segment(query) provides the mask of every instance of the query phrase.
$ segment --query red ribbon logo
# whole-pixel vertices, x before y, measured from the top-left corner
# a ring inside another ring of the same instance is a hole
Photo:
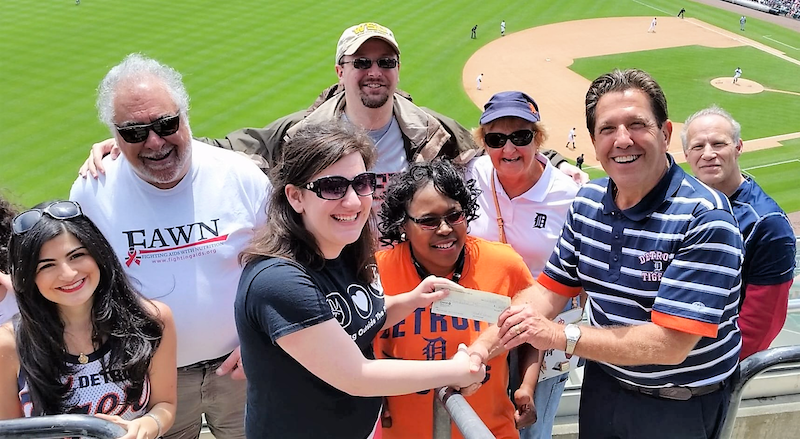
[[[126,266],[130,268],[131,264],[135,262],[138,265],[142,264],[141,263],[141,258],[138,254],[138,253],[134,248],[130,248],[128,252],[128,255],[125,262]]]

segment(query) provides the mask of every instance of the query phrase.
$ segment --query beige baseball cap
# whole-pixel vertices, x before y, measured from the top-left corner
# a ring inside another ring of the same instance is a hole
[[[390,44],[399,56],[400,50],[392,31],[388,28],[376,23],[370,22],[366,22],[351,27],[345,30],[338,41],[336,53],[335,63],[338,64],[343,56],[354,54],[364,42],[371,38],[378,38],[383,40]]]

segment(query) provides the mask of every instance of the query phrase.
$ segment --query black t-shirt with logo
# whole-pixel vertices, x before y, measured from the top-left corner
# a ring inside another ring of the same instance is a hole
[[[372,342],[384,324],[386,315],[383,292],[378,281],[368,286],[356,278],[356,268],[342,258],[327,261],[321,270],[310,270],[280,257],[250,261],[242,273],[235,303],[235,317],[247,379],[246,434],[248,438],[367,438],[379,417],[381,399],[351,396],[329,385],[308,371],[275,343],[284,336],[331,319],[336,319],[358,346],[366,358],[374,359]]]

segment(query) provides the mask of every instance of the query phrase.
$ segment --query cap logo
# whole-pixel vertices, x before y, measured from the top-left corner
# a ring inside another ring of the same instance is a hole
[[[532,114],[537,114],[537,111],[535,107],[532,103],[529,102],[528,104]]]
[[[385,35],[391,35],[389,29],[376,23],[367,22],[359,25],[353,29],[353,33],[357,36],[366,32],[374,32],[379,33]]]

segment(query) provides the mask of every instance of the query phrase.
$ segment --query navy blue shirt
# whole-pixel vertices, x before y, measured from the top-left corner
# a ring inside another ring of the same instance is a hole
[[[746,177],[745,180],[730,198],[735,216],[743,236],[744,244],[744,262],[742,268],[743,292],[746,285],[774,285],[786,282],[792,279],[795,266],[796,239],[790,222],[786,215],[774,200],[765,193],[755,181]]]
[[[646,324],[652,322],[665,327],[704,336],[680,365],[619,366],[607,363],[599,363],[605,371],[616,378],[639,386],[662,387],[677,385],[695,387],[719,382],[731,374],[737,366],[741,337],[737,323],[742,255],[742,241],[727,198],[688,175],[668,156],[671,167],[652,190],[636,205],[623,211],[616,206],[612,193],[614,184],[608,177],[593,181],[581,188],[572,206],[558,243],[540,279],[545,286],[561,294],[577,295],[581,288],[587,292],[589,299],[587,306],[591,324],[597,327]]]

